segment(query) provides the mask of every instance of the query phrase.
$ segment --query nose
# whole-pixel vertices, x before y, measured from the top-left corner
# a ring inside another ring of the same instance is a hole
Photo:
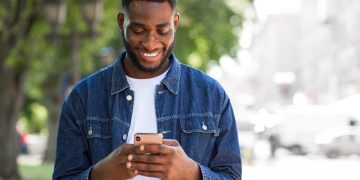
[[[158,43],[158,39],[156,33],[154,32],[148,32],[144,38],[142,42],[142,46],[148,51],[152,51],[152,50],[156,49],[157,43]]]

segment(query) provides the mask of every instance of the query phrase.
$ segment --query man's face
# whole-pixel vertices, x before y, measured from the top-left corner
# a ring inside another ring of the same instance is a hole
[[[127,12],[124,14],[119,14],[118,18],[118,22],[123,34],[123,39],[127,54],[127,60],[131,61],[127,67],[132,71],[143,73],[155,73],[164,70],[164,66],[169,64],[168,58],[174,46],[175,31],[179,21],[179,16],[174,13],[169,3],[166,1],[162,3],[141,1],[132,1]]]

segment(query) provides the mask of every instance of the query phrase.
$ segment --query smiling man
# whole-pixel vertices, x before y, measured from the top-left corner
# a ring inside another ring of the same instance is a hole
[[[159,75],[166,71],[170,65],[169,57],[174,47],[174,35],[179,22],[179,14],[175,14],[175,9],[171,8],[169,3],[161,3],[141,1],[134,1],[132,4],[131,1],[124,1],[124,12],[118,15],[118,24],[122,31],[123,41],[127,52],[123,63],[125,72],[128,75],[137,78],[151,78]]]
[[[180,21],[179,15],[176,11],[176,0],[122,0],[123,11],[118,14],[117,22],[122,32],[122,38],[126,50],[120,54],[114,64],[97,72],[80,82],[71,93],[63,105],[60,120],[57,143],[57,152],[53,179],[192,179],[241,179],[241,160],[235,121],[229,98],[219,84],[202,72],[180,63],[172,53],[175,43],[175,33]],[[161,133],[164,138],[161,144],[153,144],[137,146],[133,145],[135,133]]]

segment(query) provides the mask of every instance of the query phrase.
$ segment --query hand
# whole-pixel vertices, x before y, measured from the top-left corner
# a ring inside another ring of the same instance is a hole
[[[199,165],[194,161],[188,157],[180,145],[176,140],[163,140],[163,145],[142,145],[135,149],[136,154],[131,154],[128,159],[132,172],[137,170],[139,175],[147,176],[151,177],[155,177],[166,180],[169,179],[173,180],[182,179],[190,180],[195,179],[201,179]]]
[[[97,163],[93,168],[90,175],[90,179],[94,180],[101,179],[105,179],[109,180],[114,179],[118,180],[129,179],[137,175],[137,171],[126,167],[127,166],[128,158],[129,154],[133,154],[134,152],[135,146],[132,144],[123,144],[123,145],[119,147],[116,149],[106,157]]]

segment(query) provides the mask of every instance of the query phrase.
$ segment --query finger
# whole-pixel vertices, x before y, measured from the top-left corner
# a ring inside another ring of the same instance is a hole
[[[146,155],[132,155],[131,158],[131,162],[148,163],[162,164],[166,164],[167,160],[166,161],[166,156],[162,155],[144,154]]]
[[[128,169],[132,168],[132,163],[131,162],[127,162],[126,165],[126,166]]]
[[[124,144],[122,145],[115,149],[115,150],[117,153],[117,155],[124,155],[124,154],[126,155],[133,154],[135,150],[135,146],[132,144]]]
[[[138,174],[138,170],[136,169],[134,165],[136,165],[132,162],[126,162],[125,164],[126,168],[130,171],[127,171],[132,175],[137,175]]]
[[[138,174],[138,170],[134,168],[133,163],[129,162],[128,162],[124,163],[124,165],[126,170],[122,170],[124,174],[125,172],[129,177],[133,177],[137,175]]]
[[[144,163],[138,163],[132,162],[131,164],[132,168],[138,170],[140,173],[140,171],[153,172],[163,172],[165,171],[165,167],[164,166],[160,164]]]
[[[134,173],[136,176],[138,174],[138,170],[135,170]]]
[[[161,144],[161,151],[160,151],[162,155],[168,155],[173,154],[177,151],[176,150],[177,147],[167,145],[163,144],[162,146]]]
[[[147,145],[143,145],[135,147],[135,153],[138,154],[160,154],[161,152],[161,145],[151,144]]]
[[[179,142],[177,140],[171,139],[163,139],[163,144],[170,146],[180,146]]]
[[[160,155],[158,154],[168,155],[173,153],[177,150],[175,149],[179,147],[181,148],[181,146],[176,146],[176,147],[163,144],[161,145],[142,145],[138,147],[135,148],[135,154],[139,154],[137,155],[144,154],[149,154]]]
[[[128,159],[127,155],[132,154],[134,153],[134,149],[135,149],[133,145],[131,144],[123,144],[123,145],[119,147],[113,151],[116,161],[121,163],[125,163]]]

